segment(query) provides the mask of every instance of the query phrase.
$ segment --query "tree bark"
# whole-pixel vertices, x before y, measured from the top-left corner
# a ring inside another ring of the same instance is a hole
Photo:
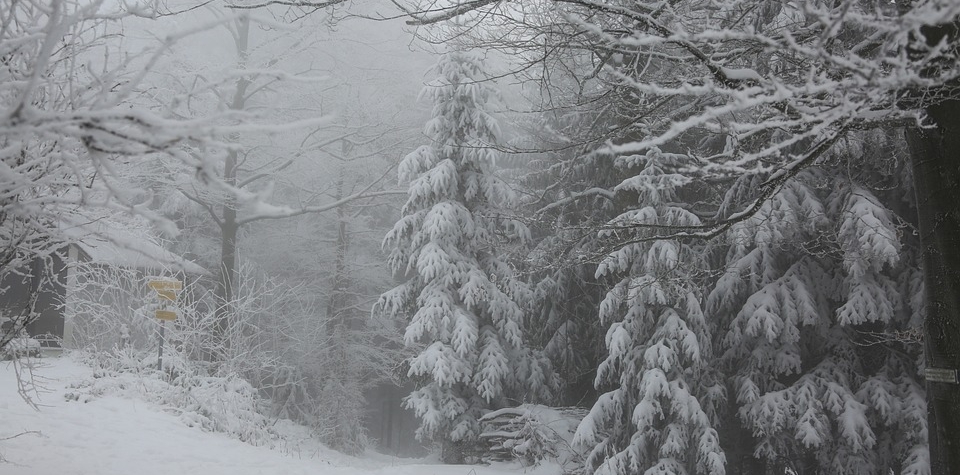
[[[215,314],[215,326],[214,330],[219,344],[224,351],[229,348],[230,342],[228,336],[234,296],[234,286],[236,282],[237,240],[239,228],[236,222],[236,211],[225,204],[223,220],[220,227],[221,233],[221,254],[217,287],[217,306]]]
[[[924,287],[926,304],[924,335],[927,368],[960,369],[960,101],[949,100],[927,109],[930,128],[914,129],[906,132],[912,155],[914,185],[917,201],[920,237],[923,254]],[[960,475],[960,384],[927,381],[928,428],[932,475]]]
[[[328,330],[332,335],[338,326],[342,326],[344,331],[349,329],[346,307],[348,303],[347,289],[348,281],[346,262],[349,246],[347,231],[347,225],[346,206],[339,206],[337,210],[337,232],[336,251],[333,280],[333,291],[328,303],[327,314]],[[345,173],[344,167],[341,167],[338,177],[335,200],[339,200],[343,198],[344,177]]]
[[[225,357],[230,344],[228,335],[236,282],[237,253],[239,228],[235,199],[228,197],[223,205],[220,222],[221,240],[221,254],[217,287],[217,304],[214,331],[221,357]],[[248,55],[249,31],[249,19],[245,16],[238,19],[235,39],[239,71],[246,67]],[[238,151],[234,148],[229,150],[225,159],[223,173],[224,182],[233,188],[237,184]],[[240,76],[229,107],[234,110],[244,110],[250,80],[245,76]],[[233,136],[230,141],[237,142],[240,137]]]

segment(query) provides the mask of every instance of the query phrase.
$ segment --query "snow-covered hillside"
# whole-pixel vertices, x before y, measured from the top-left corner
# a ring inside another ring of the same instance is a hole
[[[504,465],[492,466],[456,466],[429,464],[421,460],[399,459],[373,453],[361,458],[350,457],[333,451],[306,437],[306,430],[281,420],[278,431],[282,435],[270,447],[250,445],[222,434],[191,427],[178,409],[158,405],[135,397],[136,390],[92,397],[81,389],[93,378],[93,370],[67,356],[59,358],[44,358],[35,372],[39,383],[45,387],[36,399],[41,410],[34,410],[19,397],[13,367],[9,362],[0,363],[0,454],[6,461],[0,463],[0,475],[254,475],[293,474],[328,475],[506,475],[518,473],[553,473],[557,467],[526,469]],[[135,380],[127,379],[117,384],[138,384]]]

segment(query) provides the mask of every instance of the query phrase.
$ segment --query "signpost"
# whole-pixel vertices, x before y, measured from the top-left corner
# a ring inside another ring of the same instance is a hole
[[[156,318],[162,321],[174,321],[177,319],[177,315],[175,311],[163,310],[156,310]]]
[[[173,280],[160,279],[148,281],[148,286],[156,292],[161,301],[161,306],[165,306],[166,303],[175,301],[178,291],[182,290],[182,282],[178,280]],[[159,338],[158,363],[157,369],[162,371],[162,358],[163,354],[165,321],[174,321],[178,318],[175,310],[169,310],[165,308],[156,309],[155,316],[161,323]]]
[[[182,290],[182,282],[178,280],[153,280],[148,282],[148,286],[157,292],[161,299],[172,301],[176,300],[176,292]]]

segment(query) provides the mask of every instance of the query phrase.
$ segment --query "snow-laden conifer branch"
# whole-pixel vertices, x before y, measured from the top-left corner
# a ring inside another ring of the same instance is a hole
[[[625,239],[613,239],[612,249],[618,249],[633,244],[668,239],[692,239],[709,240],[722,235],[736,225],[752,218],[760,211],[770,198],[779,192],[795,176],[813,164],[837,142],[847,132],[848,128],[841,128],[841,130],[823,139],[803,155],[796,158],[786,166],[778,170],[760,185],[757,196],[747,207],[724,218],[707,224],[687,225],[679,225],[613,220],[601,229],[601,233],[616,236],[619,230],[653,230],[655,234]]]

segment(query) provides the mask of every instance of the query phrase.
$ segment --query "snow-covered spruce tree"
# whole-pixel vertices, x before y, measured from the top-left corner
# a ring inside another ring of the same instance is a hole
[[[892,181],[875,170],[857,177],[848,176],[849,162],[838,166],[807,170],[764,204],[758,215],[731,228],[725,271],[709,294],[706,309],[709,320],[727,329],[720,341],[724,366],[730,377],[731,403],[721,441],[731,458],[729,470],[746,474],[788,469],[796,473],[867,474],[882,473],[929,474],[926,443],[927,431],[925,394],[917,379],[920,345],[905,345],[890,337],[922,323],[922,293],[914,248],[904,249],[895,213],[858,181]],[[889,190],[887,200],[909,211],[909,187],[882,183]],[[731,188],[727,203],[739,201],[736,195],[752,188],[751,178]],[[856,156],[843,159],[866,168]]]
[[[443,55],[434,68],[439,77],[425,88],[422,94],[433,101],[433,116],[424,129],[432,141],[405,157],[400,166],[400,180],[410,182],[409,194],[400,219],[384,239],[384,246],[390,248],[389,265],[406,282],[383,294],[376,305],[378,310],[410,316],[404,339],[407,346],[420,350],[409,362],[408,376],[416,381],[418,387],[405,401],[421,420],[418,438],[442,441],[446,461],[463,461],[463,448],[479,436],[478,419],[486,408],[505,406],[508,396],[534,400],[548,395],[552,381],[550,367],[524,344],[522,329],[525,303],[530,301],[530,292],[500,255],[505,244],[529,238],[525,225],[502,214],[516,199],[510,187],[495,175],[496,145],[500,131],[498,122],[486,109],[496,93],[482,75],[480,58],[468,52],[453,52]]]
[[[711,368],[711,335],[701,309],[701,297],[694,269],[701,267],[699,250],[677,240],[668,239],[643,241],[648,232],[628,228],[638,223],[678,226],[691,226],[701,223],[696,215],[677,205],[677,189],[688,183],[689,179],[668,170],[676,164],[677,156],[653,150],[644,156],[627,156],[616,159],[617,166],[640,171],[616,187],[616,193],[637,196],[638,206],[621,214],[601,233],[623,239],[629,233],[639,241],[624,245],[603,260],[596,271],[598,276],[614,276],[617,282],[600,305],[600,318],[609,325],[606,336],[608,355],[599,368],[595,385],[614,388],[602,394],[578,429],[574,442],[592,448],[587,467],[599,474],[621,475],[636,474],[724,474],[725,457],[715,427],[715,406],[723,399],[723,388]]]

